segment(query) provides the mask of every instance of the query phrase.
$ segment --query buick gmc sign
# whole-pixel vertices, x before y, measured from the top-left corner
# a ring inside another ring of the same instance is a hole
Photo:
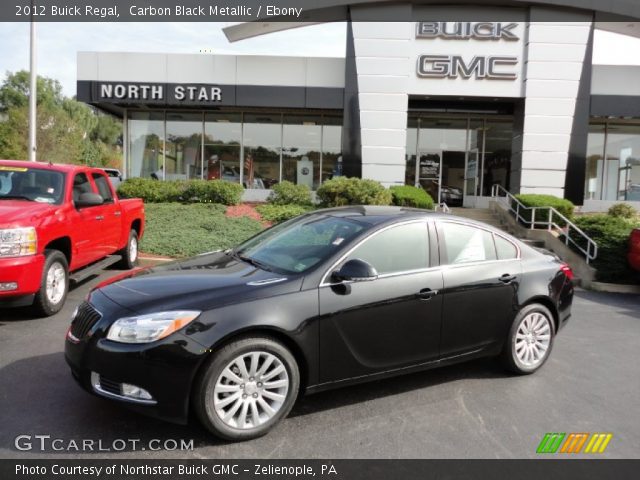
[[[517,73],[518,57],[510,55],[465,55],[457,53],[447,54],[437,53],[420,54],[417,61],[417,75],[422,78],[458,78],[467,79],[474,78],[480,80],[517,80]],[[486,22],[418,22],[416,26],[416,38],[433,40],[438,39],[448,40],[483,41],[498,41],[517,42],[520,38],[514,31],[518,28],[518,23]]]

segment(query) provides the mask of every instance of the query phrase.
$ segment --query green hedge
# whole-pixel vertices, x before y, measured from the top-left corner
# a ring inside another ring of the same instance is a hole
[[[311,189],[306,185],[297,185],[289,181],[285,180],[273,186],[267,202],[276,205],[311,205]]]
[[[337,177],[326,181],[319,187],[316,193],[318,198],[323,206],[330,207],[349,205],[390,205],[392,202],[392,196],[390,191],[377,181],[366,179],[341,177]]]
[[[575,224],[597,243],[598,249],[597,258],[592,262],[592,266],[597,270],[597,280],[605,282],[618,283],[634,283],[636,274],[629,266],[627,261],[628,243],[631,229],[640,227],[640,221],[621,218],[603,214],[581,216],[574,220]]]
[[[631,205],[624,203],[618,203],[611,206],[608,210],[608,215],[615,217],[619,217],[629,219],[633,219],[637,217],[638,213]]]
[[[285,205],[265,204],[263,205],[259,205],[255,208],[264,220],[274,223],[278,223],[303,214],[311,210],[311,207],[299,205]]]
[[[423,189],[418,187],[405,185],[407,186],[394,186],[390,187],[390,192],[391,190],[393,204],[399,206],[405,206],[426,209],[433,209],[434,202],[431,196]]]
[[[571,201],[551,195],[535,194],[517,194],[516,198],[527,207],[552,207],[559,211],[561,214],[570,219],[573,215],[575,206]],[[535,220],[538,222],[547,222],[549,217],[548,209],[544,209],[536,211]],[[531,211],[519,212],[527,221],[531,221]],[[553,218],[555,222],[562,226],[564,225],[564,222],[557,218]]]
[[[184,180],[164,181],[142,178],[131,178],[121,183],[118,189],[119,195],[125,198],[142,198],[145,203],[160,203],[173,202],[196,203],[220,203],[226,205],[235,205],[240,203],[243,191],[243,187],[239,184],[222,180]]]
[[[247,217],[225,217],[226,207],[220,204],[206,203],[185,204],[181,203],[150,203],[145,206],[146,220],[145,233],[140,246],[141,251],[153,254],[175,257],[184,257],[191,256],[205,252],[233,247],[259,232],[264,228],[261,222]]]

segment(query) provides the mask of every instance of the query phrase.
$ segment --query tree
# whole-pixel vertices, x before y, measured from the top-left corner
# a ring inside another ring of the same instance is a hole
[[[23,70],[15,73],[7,72],[7,77],[0,88],[0,111],[4,112],[13,107],[28,107],[30,87],[29,72]],[[51,106],[55,105],[59,106],[63,104],[64,97],[62,93],[62,85],[56,80],[39,76],[37,77],[37,104]]]

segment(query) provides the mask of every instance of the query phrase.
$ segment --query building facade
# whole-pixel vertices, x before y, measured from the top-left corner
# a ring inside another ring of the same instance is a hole
[[[593,28],[638,31],[637,24],[600,23],[592,10],[560,10],[542,6],[500,7],[441,7],[402,3],[393,5],[350,7],[345,58],[327,58],[82,52],[78,56],[78,99],[124,119],[125,175],[169,179],[224,179],[244,184],[249,199],[265,199],[272,185],[285,179],[315,189],[325,180],[339,175],[360,176],[381,181],[385,185],[418,185],[447,203],[484,206],[494,184],[514,193],[543,193],[568,198],[586,210],[603,210],[616,201],[640,202],[640,67],[592,65]],[[416,21],[366,22],[371,9],[389,9],[389,19],[399,9]],[[425,19],[456,18],[460,21],[424,21]]]

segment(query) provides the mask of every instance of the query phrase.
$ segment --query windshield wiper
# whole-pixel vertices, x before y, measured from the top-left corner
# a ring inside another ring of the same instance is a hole
[[[235,253],[234,256],[239,259],[250,264],[263,270],[270,271],[271,273],[272,269],[270,267],[256,259],[243,255]]]
[[[20,199],[30,201],[34,201],[34,200],[26,196],[20,195],[0,195],[0,199]]]

